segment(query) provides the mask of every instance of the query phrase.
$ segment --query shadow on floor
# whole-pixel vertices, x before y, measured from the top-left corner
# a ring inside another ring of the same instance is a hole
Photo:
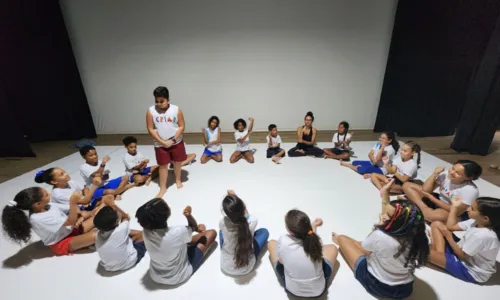
[[[17,269],[18,268],[29,265],[33,260],[41,259],[55,256],[52,251],[40,241],[38,241],[27,245],[12,256],[7,258],[3,261],[3,268]]]
[[[414,283],[413,294],[407,300],[414,299],[436,300],[439,299],[436,293],[432,287],[426,282],[422,280],[415,276],[414,279]]]
[[[169,169],[168,173],[167,184],[167,188],[168,188],[175,184],[175,175],[173,169]],[[183,169],[181,169],[181,182],[184,183],[188,181],[189,181],[189,172]],[[159,184],[159,178],[157,177],[153,180],[152,181],[154,182],[158,184]]]
[[[481,285],[486,286],[496,286],[500,285],[500,272],[497,271],[486,283],[481,284]],[[500,264],[497,260],[496,265],[496,270],[500,270]]]
[[[262,249],[260,254],[256,261],[255,265],[253,269],[250,273],[244,275],[238,276],[227,274],[223,272],[226,276],[233,278],[236,284],[240,285],[244,285],[249,284],[252,280],[257,274],[257,270],[260,266],[261,265],[264,254],[268,251],[267,246],[267,242],[266,244]]]
[[[141,280],[142,283],[145,288],[150,291],[159,290],[168,290],[175,289],[185,284],[189,279],[185,281],[182,283],[175,285],[166,285],[157,283],[151,279],[149,272],[149,268],[148,270],[143,276]],[[218,244],[215,240],[208,250],[200,267],[201,268],[202,268],[204,263],[213,253],[217,248]],[[192,276],[196,276],[194,273]]]

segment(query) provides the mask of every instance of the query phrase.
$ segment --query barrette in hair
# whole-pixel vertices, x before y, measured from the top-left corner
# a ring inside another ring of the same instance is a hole
[[[46,170],[41,170],[37,172],[36,175],[37,177],[42,175],[45,171]]]
[[[398,217],[402,210],[402,206],[398,203],[396,203],[396,210],[392,216],[388,224],[386,225],[385,230],[388,230],[396,218]]]
[[[409,223],[408,222],[408,217],[409,219],[411,209],[408,207],[406,207],[406,217],[404,222],[401,227],[397,230],[392,232],[392,233],[396,233],[400,232],[407,227]]]
[[[307,234],[310,235],[314,234],[313,233],[312,229],[311,231],[310,229]]]
[[[13,200],[11,200],[8,205],[8,206],[15,207],[17,206],[17,202]]]

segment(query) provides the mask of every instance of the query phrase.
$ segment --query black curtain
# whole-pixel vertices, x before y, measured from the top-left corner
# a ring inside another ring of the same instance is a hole
[[[94,138],[96,134],[86,97],[59,4],[58,0],[2,0],[0,6],[0,81],[4,90],[0,95],[10,107],[10,111],[1,111],[2,117],[8,112],[14,121],[9,128],[15,127],[31,142],[87,138]],[[23,147],[19,144],[20,153]]]
[[[500,12],[500,0],[466,0],[462,1],[450,0],[400,0],[397,7],[390,48],[375,127],[374,131],[392,130],[403,136],[444,136],[453,134],[461,115],[466,99],[467,90],[472,78],[477,70],[496,24],[496,20]]]
[[[473,154],[485,155],[488,154],[491,143],[500,122],[500,16],[497,20],[497,25],[490,39],[490,41],[477,71],[468,89],[467,98],[451,147],[458,152],[467,152]]]

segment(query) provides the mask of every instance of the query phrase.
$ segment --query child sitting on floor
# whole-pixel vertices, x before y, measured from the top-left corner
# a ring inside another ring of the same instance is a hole
[[[253,269],[259,256],[267,242],[269,235],[268,230],[263,228],[256,230],[257,224],[257,218],[249,214],[244,203],[232,190],[228,190],[228,195],[223,199],[222,206],[225,215],[219,222],[220,231],[219,235],[221,250],[221,268],[226,274],[233,275],[244,275],[250,273]]]
[[[439,221],[433,222],[431,226],[432,230],[432,240],[430,260],[431,263],[445,270],[452,275],[464,281],[472,283],[483,283],[489,280],[496,271],[496,258],[500,249],[500,199],[488,197],[480,197],[473,201],[470,207],[468,208],[469,220],[460,222],[457,216],[459,208],[462,204],[462,200],[459,196],[452,199],[452,206],[447,220],[446,225]],[[452,231],[466,231],[462,239],[460,239],[453,234]]]
[[[221,134],[221,130],[219,126],[219,118],[216,116],[212,116],[208,121],[208,127],[202,129],[204,144],[205,148],[200,161],[203,164],[207,163],[211,159],[217,162],[222,162],[222,153]]]
[[[95,216],[93,221],[95,226],[98,230],[96,237],[96,241],[95,245],[100,258],[100,264],[108,271],[119,271],[128,269],[136,265],[144,257],[146,250],[142,237],[142,231],[130,230],[130,217],[115,204],[111,206],[106,206],[100,209]]]
[[[128,136],[123,139],[123,143],[127,151],[123,159],[123,162],[125,166],[125,172],[130,178],[129,182],[132,183],[149,185],[151,181],[154,173],[158,167],[157,165],[148,167],[149,159],[144,156],[141,152],[137,151],[137,139],[132,136]]]
[[[94,177],[100,177],[102,182],[101,183],[94,193],[94,198],[100,198],[105,195],[111,195],[115,196],[115,200],[121,200],[121,194],[136,185],[133,183],[129,183],[129,176],[124,176],[118,177],[111,180],[109,178],[110,171],[106,166],[106,165],[110,158],[106,155],[100,162],[95,148],[91,146],[85,146],[80,149],[81,156],[85,159],[85,163],[80,166],[80,173],[87,187],[90,189],[92,188],[92,181]]]
[[[267,144],[268,144],[268,148],[266,153],[266,157],[268,158],[272,158],[272,161],[278,164],[281,158],[285,156],[285,150],[281,148],[280,147],[282,142],[281,138],[278,134],[277,126],[274,124],[270,124],[268,127],[269,133],[266,138]]]
[[[346,121],[342,121],[338,126],[338,132],[333,135],[332,141],[335,147],[333,148],[329,148],[323,149],[325,159],[329,158],[333,159],[344,160],[348,160],[350,156],[350,145],[352,137],[352,133],[348,133],[349,125]]]
[[[243,119],[239,119],[234,122],[234,127],[235,131],[234,135],[236,142],[236,148],[234,152],[230,158],[230,163],[235,163],[243,158],[250,163],[254,163],[254,157],[251,149],[250,148],[250,141],[249,137],[252,132],[253,128],[254,120],[253,118],[249,118],[250,123],[248,129],[246,129],[247,127],[246,121]]]

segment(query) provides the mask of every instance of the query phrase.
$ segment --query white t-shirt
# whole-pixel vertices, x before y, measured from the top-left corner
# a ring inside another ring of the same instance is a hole
[[[145,245],[151,259],[149,272],[152,279],[156,282],[162,284],[173,285],[181,283],[187,280],[193,272],[193,268],[189,262],[187,252],[187,243],[191,242],[192,238],[192,230],[185,226],[172,226],[165,230],[143,230],[143,236]]]
[[[91,175],[97,171],[102,163],[102,162],[103,161],[99,160],[96,166],[88,165],[90,164],[85,163],[80,166],[80,174],[84,181],[86,186],[90,188],[92,185],[92,179]],[[106,164],[103,174],[103,180],[106,175],[107,179],[102,181],[101,185],[99,186],[103,186],[105,185],[109,182],[109,178],[110,170]]]
[[[137,166],[145,160],[148,158],[141,153],[142,152],[137,151],[135,155],[132,155],[127,152],[124,156],[123,161],[123,162],[125,166],[125,170],[126,174],[130,176],[131,175],[133,174],[133,168]]]
[[[346,134],[348,135],[339,135],[338,131],[337,133],[335,133],[332,139],[332,141],[334,144],[338,142],[343,142],[347,140],[351,140],[351,134],[349,133]],[[339,147],[335,147],[335,148],[343,150],[347,150],[351,148],[350,147],[346,147],[340,146]]]
[[[300,297],[317,297],[325,290],[326,282],[324,275],[323,266],[323,261],[314,262],[307,255],[304,250],[302,241],[287,234],[280,236],[277,242],[278,255],[284,267],[286,289],[293,294]]]
[[[216,141],[218,139],[219,131],[219,127],[216,128],[212,131],[209,127],[205,128],[206,134],[208,138],[208,143]],[[220,143],[216,144],[208,145],[206,149],[212,152],[220,152],[222,149],[222,145]]]
[[[465,231],[464,237],[456,244],[470,257],[467,260],[462,262],[469,272],[472,277],[478,282],[486,282],[496,271],[496,258],[500,249],[500,242],[496,234],[493,230],[486,228],[479,228],[475,226],[475,222],[472,218],[468,220],[458,223],[460,228]]]
[[[68,218],[66,214],[60,209],[57,206],[51,205],[48,211],[40,213],[34,213],[30,215],[30,222],[32,226],[33,231],[39,236],[43,243],[47,246],[55,244],[63,239],[69,235],[73,230],[73,226],[64,226],[64,224]]]
[[[237,143],[236,146],[236,151],[249,151],[250,149],[250,142],[249,137],[246,138],[243,143],[241,143],[237,140],[248,134],[248,130],[244,130],[243,132],[237,131],[234,132],[235,139]]]
[[[136,264],[137,258],[137,252],[133,245],[133,240],[129,237],[130,227],[129,221],[122,221],[114,230],[106,232],[98,231],[96,238],[95,245],[100,258],[101,259],[100,264],[108,271],[117,271],[129,269]]]
[[[397,167],[397,172],[402,173],[400,174],[409,176],[409,179],[412,180],[416,178],[418,174],[418,167],[416,162],[412,159],[409,160],[405,162],[402,161],[401,157],[396,157],[393,162],[393,165]]]
[[[280,144],[282,143],[281,137],[278,135],[275,137],[273,137],[269,135],[266,136],[267,145],[269,145],[269,140],[271,137],[271,143],[273,147],[275,147]]]
[[[53,203],[65,205],[69,205],[71,196],[75,191],[80,191],[81,193],[84,189],[84,186],[76,181],[70,180],[68,183],[68,187],[66,188],[54,188],[52,191],[51,196],[51,200]]]
[[[474,200],[479,197],[479,192],[477,187],[474,183],[470,181],[466,181],[461,184],[453,184],[448,177],[448,171],[444,171],[437,177],[436,182],[439,186],[440,200],[449,204],[450,204],[453,197],[457,195],[462,199],[464,203],[470,206]]]
[[[230,275],[244,275],[249,273],[252,271],[256,261],[253,251],[249,253],[250,257],[249,264],[246,266],[238,269],[235,265],[235,248],[238,240],[237,236],[238,228],[228,217],[223,217],[219,223],[219,227],[222,233],[224,242],[221,248],[221,269],[226,273]],[[252,234],[252,238],[258,223],[257,218],[250,216],[247,220],[249,224],[250,231]]]
[[[362,243],[362,247],[371,253],[367,256],[368,271],[381,282],[391,286],[405,284],[413,281],[414,279],[410,267],[404,267],[406,260],[407,253],[403,253],[395,259],[394,256],[399,250],[400,244],[396,239],[377,229],[372,232]]]
[[[154,105],[149,108],[150,112],[151,112],[156,131],[162,140],[166,141],[169,139],[174,137],[179,127],[178,122],[178,115],[179,109],[177,105],[169,104],[167,111],[161,113],[157,111]],[[175,144],[182,142],[182,134],[176,142],[175,140]],[[154,141],[155,147],[162,147],[155,139]]]
[[[394,157],[395,153],[395,151],[391,144],[384,148],[384,150],[386,153],[387,158],[388,156],[389,161],[392,161]],[[380,168],[383,172],[384,175],[387,174],[387,171],[384,165],[384,163],[382,159],[375,164],[375,165]],[[378,152],[381,148],[381,144],[379,143],[377,143],[372,149],[374,150],[374,154],[373,152],[374,157],[376,157],[378,153]]]

